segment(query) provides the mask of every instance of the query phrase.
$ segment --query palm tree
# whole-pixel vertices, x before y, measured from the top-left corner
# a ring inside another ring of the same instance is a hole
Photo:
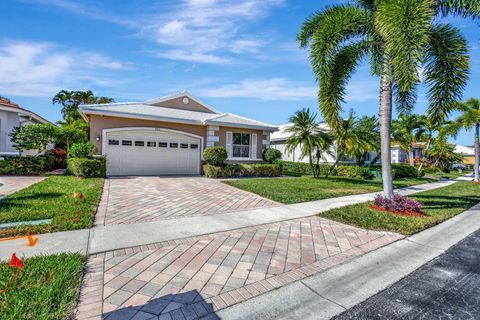
[[[333,127],[333,135],[335,140],[336,148],[336,160],[330,172],[334,172],[338,165],[340,161],[344,160],[348,157],[353,157],[359,148],[365,150],[364,145],[364,141],[362,135],[362,131],[358,129],[359,127],[359,121],[352,109],[351,109],[348,116],[346,119],[340,119],[335,127]]]
[[[305,21],[298,36],[301,47],[310,47],[310,58],[313,70],[319,84],[318,96],[321,113],[332,128],[336,127],[340,121],[341,104],[344,100],[346,86],[358,63],[368,55],[373,75],[380,76],[380,98],[379,117],[381,137],[381,157],[384,194],[386,198],[393,198],[393,193],[390,145],[390,132],[394,95],[399,113],[410,111],[415,101],[417,85],[423,80],[428,88],[427,94],[429,101],[428,116],[443,120],[455,106],[455,101],[460,99],[468,78],[469,60],[466,41],[458,29],[449,24],[436,21],[441,17],[451,15],[476,18],[480,16],[480,6],[478,0],[357,0],[344,4],[334,5],[316,13]],[[420,70],[424,70],[424,78],[420,78]]]
[[[62,104],[62,114],[66,124],[71,124],[79,120],[82,120],[80,113],[78,111],[78,106],[82,104],[102,104],[114,102],[114,99],[106,97],[99,97],[95,96],[91,90],[83,91],[74,91],[62,90],[56,94],[52,100],[53,104]]]
[[[409,164],[410,166],[414,166],[413,148],[414,143],[421,141],[422,136],[426,130],[424,126],[424,122],[422,117],[416,114],[411,114],[405,113],[399,115],[398,119],[393,120],[392,125],[392,134],[393,140],[399,144],[401,148],[407,152]]]
[[[317,171],[314,166],[313,161],[313,154],[315,151],[328,146],[328,133],[320,129],[319,128],[316,119],[317,114],[311,112],[309,108],[297,111],[289,120],[293,125],[284,130],[293,134],[286,140],[286,151],[290,153],[294,151],[299,145],[301,152],[301,156],[304,157],[308,156],[312,176],[317,177]]]
[[[380,149],[380,135],[379,130],[378,119],[374,116],[364,116],[359,119],[356,128],[355,127],[356,134],[359,138],[359,143],[352,148],[352,153],[356,160],[357,165],[361,166],[365,165],[366,157],[369,153],[375,152],[378,156]],[[373,164],[377,161],[378,158],[373,158],[370,163]]]
[[[439,167],[442,171],[450,168],[451,164],[462,161],[463,157],[461,155],[454,153],[455,145],[449,144],[445,135],[441,135],[436,137],[433,142],[430,150],[429,155],[430,160],[434,166]]]
[[[423,114],[420,118],[422,130],[420,140],[425,141],[425,147],[422,151],[422,156],[418,170],[419,174],[425,165],[428,158],[429,151],[433,141],[435,132],[438,132],[440,136],[445,133],[439,133],[444,132],[443,127],[444,129],[444,123],[438,123],[436,120],[424,115]]]
[[[480,164],[480,99],[471,98],[466,101],[459,104],[458,109],[463,113],[455,120],[454,124],[458,127],[457,131],[461,128],[468,130],[471,130],[473,127],[474,133],[475,162],[474,167],[474,182],[480,182],[479,170]]]

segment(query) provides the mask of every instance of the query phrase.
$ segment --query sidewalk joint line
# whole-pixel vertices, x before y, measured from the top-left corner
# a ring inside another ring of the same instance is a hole
[[[340,304],[322,295],[305,283],[303,282],[303,278],[302,280],[298,281],[314,293],[320,297],[340,307],[345,310],[347,310],[347,308]]]

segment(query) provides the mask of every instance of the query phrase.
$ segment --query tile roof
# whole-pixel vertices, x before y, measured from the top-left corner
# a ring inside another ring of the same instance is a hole
[[[269,124],[251,119],[228,113],[210,113],[167,107],[156,106],[152,105],[157,99],[141,102],[132,102],[86,105],[81,105],[79,108],[81,113],[86,114],[98,114],[132,118],[146,118],[154,120],[196,124],[203,125],[220,125],[236,127],[243,127],[271,131],[277,130],[277,127]]]

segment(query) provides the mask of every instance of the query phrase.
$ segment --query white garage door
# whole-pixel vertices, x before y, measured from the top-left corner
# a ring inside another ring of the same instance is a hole
[[[107,132],[105,139],[106,139],[107,175],[167,175],[200,174],[200,139],[179,133],[166,131],[142,130],[127,130],[121,131]]]

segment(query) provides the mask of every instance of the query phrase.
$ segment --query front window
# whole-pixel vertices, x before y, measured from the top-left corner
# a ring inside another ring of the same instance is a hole
[[[233,158],[249,158],[250,154],[250,134],[234,133],[233,134],[233,141],[232,148]]]

